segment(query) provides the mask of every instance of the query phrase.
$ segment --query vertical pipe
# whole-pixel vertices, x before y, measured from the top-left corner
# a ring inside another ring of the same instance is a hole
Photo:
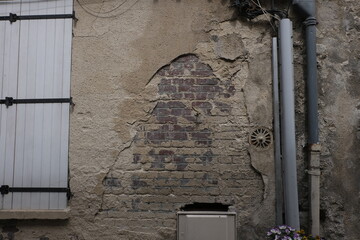
[[[294,85],[293,53],[292,30],[292,22],[288,19],[282,19],[279,26],[280,60],[281,68],[280,66],[281,108],[281,120],[282,152],[284,172],[284,191],[285,213],[285,223],[290,226],[296,229],[300,229],[299,217],[298,200],[297,180],[296,151],[295,128],[295,108]]]
[[[318,128],[318,95],[317,72],[316,43],[316,17],[310,16],[305,21],[306,31],[306,50],[307,72],[306,71],[307,79],[307,98],[308,106],[307,104],[308,116],[308,146],[309,166],[310,196],[310,224],[311,234],[315,236],[320,234],[320,150]]]
[[[306,76],[307,74],[307,99],[308,105],[307,103],[308,117],[308,143],[309,145],[313,144],[317,144],[319,142],[318,135],[318,96],[317,73],[316,45],[316,17],[310,17],[305,20],[306,32],[306,53],[307,71]]]
[[[273,91],[273,104],[274,126],[275,152],[275,180],[276,202],[276,225],[283,225],[283,197],[282,174],[281,154],[280,129],[280,125],[279,94],[279,85],[278,62],[278,49],[277,38],[273,36],[272,41],[272,57]]]
[[[311,234],[315,236],[319,235],[320,229],[320,155],[320,151],[318,127],[318,97],[317,74],[316,47],[316,23],[317,25],[316,16],[316,0],[291,0],[297,12],[305,19],[306,33],[306,55],[307,69],[306,74],[307,96],[308,140],[308,149],[309,165],[310,195],[310,224]]]

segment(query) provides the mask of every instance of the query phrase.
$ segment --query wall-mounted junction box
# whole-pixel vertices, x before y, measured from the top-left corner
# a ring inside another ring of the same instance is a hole
[[[177,237],[178,240],[236,240],[236,212],[205,212],[201,211],[201,212],[184,211],[182,212],[178,212]]]

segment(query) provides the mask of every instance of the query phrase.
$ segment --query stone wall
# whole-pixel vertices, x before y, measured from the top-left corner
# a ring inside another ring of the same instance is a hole
[[[72,81],[72,96],[76,105],[71,114],[70,147],[70,185],[73,195],[69,203],[72,215],[66,221],[24,220],[0,221],[0,239],[72,240],[109,239],[176,240],[176,212],[186,205],[194,203],[217,203],[229,206],[237,212],[238,239],[263,239],[266,230],[275,224],[275,198],[273,145],[259,149],[248,142],[249,133],[258,128],[272,130],[271,36],[275,33],[266,16],[249,21],[237,17],[228,0],[219,1],[163,0],[133,0],[123,1],[77,0],[74,4],[78,20],[74,25]],[[358,146],[359,93],[356,80],[359,74],[359,3],[354,0],[325,0],[318,4],[318,58],[320,102],[320,131],[322,151],[321,223],[323,235],[330,239],[356,239],[360,233],[357,224],[360,210],[359,201]],[[294,58],[296,78],[296,99],[299,195],[302,227],[307,227],[308,199],[306,144],[306,110],[305,103],[303,26],[290,11],[290,16],[294,21]]]

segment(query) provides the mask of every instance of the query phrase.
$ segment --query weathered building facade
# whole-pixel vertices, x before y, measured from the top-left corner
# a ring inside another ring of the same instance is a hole
[[[231,1],[191,0],[78,0],[73,2],[76,15],[73,25],[71,76],[71,94],[74,104],[70,112],[69,149],[69,185],[72,195],[67,204],[70,211],[62,220],[48,220],[35,212],[30,218],[41,218],[34,220],[25,219],[27,213],[0,218],[0,239],[62,239],[124,239],[176,240],[176,213],[189,204],[198,203],[215,203],[227,206],[237,213],[237,239],[264,239],[267,230],[275,225],[275,177],[273,131],[273,105],[271,55],[271,37],[276,35],[276,23],[268,14],[250,21],[242,18],[231,5]],[[322,0],[317,7],[317,43],[318,63],[321,178],[321,234],[329,239],[357,239],[360,232],[357,226],[360,210],[359,147],[359,103],[360,89],[358,81],[360,65],[360,4],[355,0]],[[291,10],[288,15],[294,22],[294,48],[297,155],[300,217],[302,227],[306,228],[309,210],[306,138],[306,88],[304,80],[304,45],[302,23]],[[264,144],[256,145],[248,137],[256,131],[271,139]],[[279,8],[286,9],[288,4],[284,1],[277,4]],[[10,214],[1,209],[0,214]]]

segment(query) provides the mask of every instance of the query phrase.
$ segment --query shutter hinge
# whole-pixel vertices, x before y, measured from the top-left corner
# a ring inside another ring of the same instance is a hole
[[[71,18],[75,20],[75,21],[79,20],[75,17],[75,12],[74,10],[72,14],[59,14],[41,15],[18,15],[13,13],[9,13],[9,16],[0,16],[0,21],[8,21],[11,23],[15,22],[18,20],[32,20],[51,19],[62,19]]]
[[[73,102],[72,97],[68,98],[53,98],[35,99],[15,99],[11,97],[5,97],[5,99],[0,99],[0,104],[5,104],[7,108],[10,106],[12,106],[14,104],[28,104],[47,103],[70,103],[71,107],[72,106],[76,105]]]
[[[0,190],[1,195],[4,195],[9,193],[9,186],[7,185],[1,185]]]
[[[1,195],[5,195],[10,193],[11,192],[41,192],[48,193],[65,192],[67,196],[68,200],[69,199],[74,195],[71,192],[70,188],[66,188],[48,187],[10,187],[7,185],[1,185],[0,187],[0,191]]]

